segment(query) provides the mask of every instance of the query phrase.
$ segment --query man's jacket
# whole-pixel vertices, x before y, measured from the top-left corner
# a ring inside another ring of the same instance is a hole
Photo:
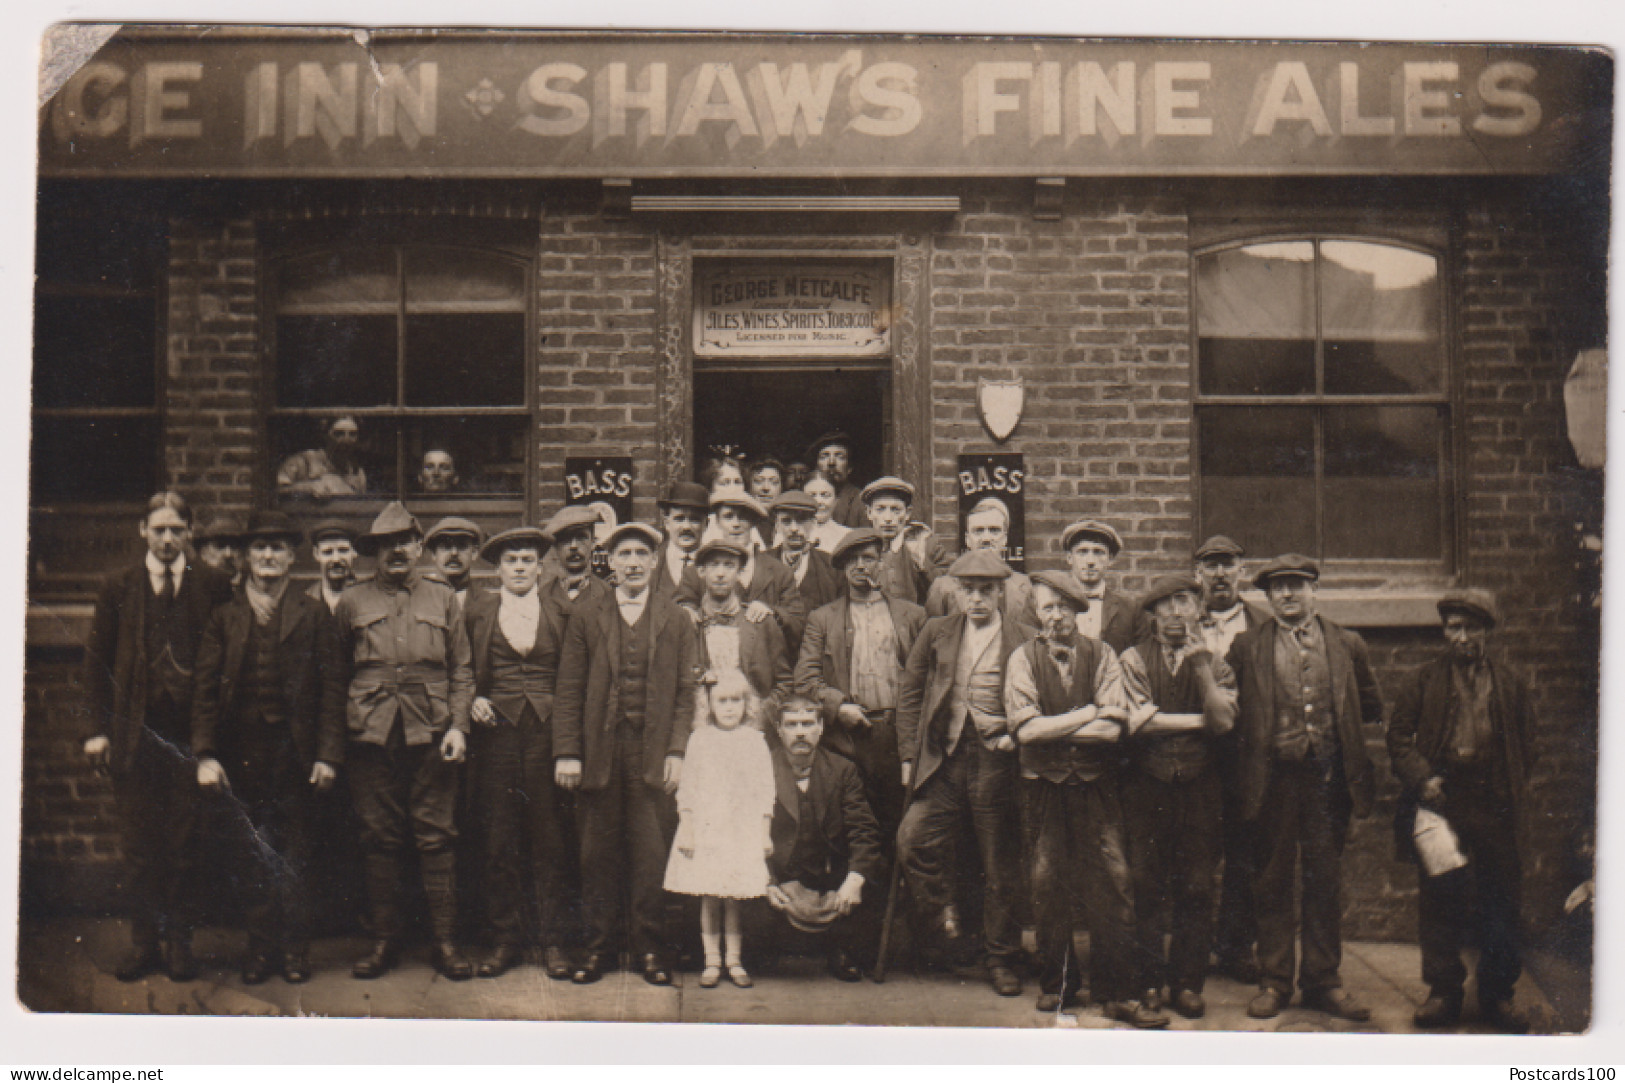
[[[1131,596],[1107,586],[1099,603],[1103,610],[1100,623],[1100,640],[1110,645],[1119,656],[1130,647],[1151,635],[1153,625],[1148,615]]]
[[[894,550],[887,544],[884,551],[878,577],[881,589],[888,596],[923,605],[929,594],[933,582],[945,575],[953,560],[939,540],[932,535],[925,540],[924,567],[920,566],[907,546]]]
[[[760,601],[772,608],[789,650],[793,653],[798,650],[805,626],[807,611],[799,590],[789,569],[768,551],[760,550],[754,554],[754,567],[751,582],[740,590],[743,604],[748,607],[753,601]],[[678,587],[674,597],[676,603],[697,608],[704,593],[704,588],[696,569],[691,566],[685,570],[682,584]],[[666,575],[665,569],[659,568],[657,574]]]
[[[1032,579],[1023,573],[1014,572],[1005,582],[1000,611],[1005,618],[1036,626],[1037,620],[1032,601]],[[927,614],[933,618],[961,612],[956,578],[945,574],[932,582],[924,604]]]
[[[806,572],[797,586],[804,609],[809,614],[840,597],[844,591],[844,575],[834,567],[828,554],[814,545],[800,558],[809,563]],[[784,564],[781,546],[769,551]]]
[[[759,622],[751,622],[744,617],[742,604],[733,622],[738,634],[739,667],[758,696],[779,703],[791,691],[793,674],[791,655],[777,623],[770,618]],[[696,625],[699,666],[702,671],[715,671],[716,663],[709,656],[704,629]]]
[[[886,870],[878,823],[866,799],[857,768],[847,759],[819,748],[815,753],[805,794],[797,786],[787,753],[776,740],[770,745],[777,793],[770,829],[774,852],[768,861],[772,883],[798,882],[813,890],[827,891],[838,888],[850,870],[860,874],[873,892]]]
[[[493,682],[491,650],[492,638],[499,626],[500,591],[486,591],[476,594],[471,591],[463,608],[465,622],[471,646],[475,696],[491,698]],[[546,668],[551,667],[556,675],[559,654],[568,613],[549,601],[544,593],[538,600],[539,616],[535,641],[526,657]],[[545,688],[529,699],[540,723],[546,724],[551,717],[554,688]],[[505,721],[517,722],[519,718],[509,718],[504,714]]]
[[[825,727],[823,741],[831,750],[848,757],[855,755],[849,733],[837,718],[838,707],[850,700],[853,632],[849,599],[845,595],[815,611],[809,619],[795,670],[795,690],[819,702]],[[884,598],[896,635],[900,698],[903,671],[907,664],[910,649],[927,619],[923,607],[888,596]]]

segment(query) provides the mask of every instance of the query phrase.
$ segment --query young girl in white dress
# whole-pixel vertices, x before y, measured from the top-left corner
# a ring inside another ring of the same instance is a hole
[[[742,964],[740,901],[764,896],[769,879],[766,860],[772,853],[770,829],[776,792],[772,764],[763,731],[763,705],[740,670],[725,670],[700,700],[694,731],[687,746],[683,774],[676,796],[680,819],[663,884],[668,891],[701,896],[701,933],[705,959],[699,986],[710,989],[719,983],[725,965],[729,980],[741,988],[752,986],[752,979]]]

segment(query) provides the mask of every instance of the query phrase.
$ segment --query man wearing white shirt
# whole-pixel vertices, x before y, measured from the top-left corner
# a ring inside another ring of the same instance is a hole
[[[682,586],[685,572],[693,567],[693,553],[701,543],[709,512],[709,494],[705,487],[693,482],[676,482],[669,487],[665,496],[656,503],[665,539],[659,549],[659,569],[654,585],[657,590],[674,592]]]
[[[1107,643],[1119,654],[1151,633],[1149,620],[1133,599],[1109,586],[1104,576],[1123,547],[1122,539],[1114,527],[1100,521],[1084,520],[1070,525],[1063,531],[1062,544],[1071,571],[1089,602],[1088,609],[1079,614],[1077,622],[1080,635]]]

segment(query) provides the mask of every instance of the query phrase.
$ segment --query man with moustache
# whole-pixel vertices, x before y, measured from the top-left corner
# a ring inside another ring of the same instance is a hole
[[[557,623],[559,642],[563,641],[563,630],[573,606],[582,598],[610,593],[610,586],[592,572],[592,561],[596,543],[596,528],[601,520],[600,512],[588,505],[565,505],[543,526],[543,531],[552,542],[554,555],[560,572],[545,582],[544,598],[550,605],[552,617]]]
[[[752,624],[771,619],[777,624],[792,658],[799,649],[807,612],[791,572],[771,553],[758,547],[754,538],[756,528],[766,526],[767,510],[753,497],[739,490],[725,489],[710,496],[710,503],[721,538],[744,550],[748,555],[739,577],[740,591],[745,604],[744,619]],[[690,572],[676,594],[676,602],[698,619],[699,600],[704,590],[696,573]]]
[[[337,641],[333,664],[348,689],[347,703],[329,707],[325,723],[333,733],[347,733],[346,765],[362,837],[363,867],[374,944],[351,970],[358,979],[379,978],[395,965],[406,922],[402,884],[407,846],[414,846],[435,940],[432,962],[441,974],[453,981],[471,979],[475,969],[455,943],[457,924],[455,825],[460,765],[465,757],[473,689],[470,646],[459,603],[449,585],[416,569],[424,547],[420,523],[398,502],[391,502],[356,541],[359,552],[376,557],[377,574],[343,593],[336,611]]]
[[[691,482],[675,482],[657,503],[665,540],[658,552],[659,566],[654,585],[655,589],[674,594],[682,587],[685,573],[693,567],[693,555],[700,544],[710,510],[709,493],[704,486]]]
[[[1255,950],[1257,922],[1252,893],[1254,869],[1251,834],[1241,812],[1235,730],[1215,741],[1223,804],[1223,868],[1214,946],[1218,971],[1243,984],[1257,984],[1259,971]],[[1203,542],[1194,553],[1194,573],[1203,590],[1198,630],[1208,651],[1217,659],[1224,659],[1237,635],[1270,619],[1267,611],[1240,598],[1244,570],[1242,546],[1227,537],[1217,534]]]
[[[912,647],[899,691],[897,726],[902,782],[911,789],[898,834],[898,857],[926,928],[935,928],[954,955],[962,954],[964,941],[950,873],[960,838],[968,825],[980,858],[986,884],[983,909],[983,941],[990,982],[999,996],[1019,996],[1022,986],[1014,967],[1021,945],[1016,909],[1023,882],[1020,865],[1022,836],[1016,790],[1017,772],[1016,744],[1005,717],[1004,692],[1005,663],[1031,630],[1001,617],[1002,584],[1011,572],[1003,560],[985,549],[962,554],[949,570],[962,590],[962,613],[927,621]]]
[[[855,767],[844,758],[819,749],[824,727],[814,700],[792,693],[776,716],[778,740],[771,749],[775,779],[776,798],[770,829],[773,851],[768,860],[770,880],[766,895],[769,906],[794,931],[825,940],[829,974],[843,982],[858,982],[862,975],[856,958],[873,958],[884,900],[878,897],[886,867],[880,833]]]
[[[997,497],[989,496],[978,502],[966,516],[965,550],[988,549],[1004,558],[1008,550],[1010,515],[1007,505]],[[1006,583],[1003,604],[1003,616],[1030,624],[1034,622],[1031,605],[1032,581],[1027,575],[1013,570]],[[932,582],[925,604],[929,616],[944,616],[957,611],[958,593],[952,577],[942,576]]]
[[[1299,554],[1285,554],[1266,563],[1253,578],[1269,599],[1274,617],[1235,638],[1227,659],[1239,686],[1238,755],[1241,810],[1257,837],[1255,889],[1262,988],[1247,1010],[1255,1018],[1274,1018],[1290,1001],[1296,975],[1304,1006],[1353,1021],[1368,1021],[1371,1012],[1341,986],[1341,859],[1351,815],[1368,816],[1373,806],[1376,773],[1367,753],[1362,725],[1381,725],[1386,710],[1362,638],[1316,613],[1317,562]],[[1303,962],[1295,975],[1295,944],[1301,927]],[[1301,911],[1295,904],[1295,881],[1301,881]]]
[[[881,589],[889,596],[920,604],[927,598],[933,581],[942,576],[952,561],[926,525],[909,520],[915,493],[913,485],[899,478],[888,476],[876,480],[863,488],[861,496],[871,525],[885,544],[885,557],[880,573]]]
[[[756,695],[774,706],[791,690],[792,671],[790,654],[776,621],[767,620],[752,622],[743,618],[744,606],[738,581],[749,554],[743,547],[731,541],[713,540],[702,545],[696,555],[696,565],[704,592],[699,603],[698,644],[701,667],[710,681],[728,669],[742,670]]]
[[[212,609],[229,597],[230,587],[224,578],[186,556],[193,515],[185,498],[167,490],[151,497],[138,529],[147,549],[142,563],[112,577],[98,595],[87,645],[83,676],[88,702],[83,752],[96,769],[110,772],[123,834],[123,860],[132,903],[131,953],[114,972],[120,981],[136,981],[162,968],[175,981],[193,981],[198,970],[191,949],[194,908],[194,844],[198,792],[190,748],[190,714],[196,653]]]
[[[795,671],[795,690],[820,705],[827,748],[857,764],[871,810],[879,820],[884,850],[892,851],[907,791],[902,779],[896,720],[900,686],[911,648],[927,619],[921,606],[883,594],[878,583],[884,542],[871,527],[850,531],[838,546],[832,561],[846,582],[841,598],[815,611],[809,619]]]
[[[440,520],[428,533],[423,543],[436,569],[431,578],[438,577],[452,588],[460,605],[467,605],[471,592],[475,595],[485,592],[473,583],[473,572],[476,556],[485,539],[483,530],[471,521],[458,517],[447,517]]]
[[[312,554],[319,571],[318,579],[306,592],[311,599],[324,603],[330,614],[334,611],[343,592],[356,582],[354,567],[357,554],[354,547],[356,533],[349,525],[336,520],[325,520],[311,529]]]
[[[823,434],[808,447],[806,458],[813,463],[817,475],[828,481],[835,490],[835,501],[831,520],[851,528],[855,528],[868,525],[859,489],[851,483],[851,437],[843,431],[836,430]]]
[[[1149,618],[1132,598],[1108,586],[1105,575],[1122,548],[1121,536],[1108,524],[1090,519],[1071,524],[1063,532],[1061,545],[1071,571],[1090,603],[1088,609],[1078,615],[1079,633],[1106,642],[1118,655],[1151,633]]]
[[[660,533],[646,524],[631,521],[616,528],[605,541],[616,583],[611,593],[579,601],[567,624],[554,708],[555,779],[562,789],[579,792],[580,854],[587,939],[586,954],[570,975],[575,984],[597,982],[614,964],[618,936],[630,909],[630,944],[648,984],[671,985],[663,881],[677,817],[673,796],[680,782],[694,705],[698,650],[696,624],[676,606],[670,594],[650,588],[659,564]]]
[[[789,491],[776,498],[768,508],[775,521],[775,534],[782,542],[770,552],[791,571],[805,608],[809,614],[838,597],[842,591],[842,578],[833,565],[829,555],[816,547],[812,536],[817,510],[816,502],[806,492]]]
[[[342,732],[320,726],[324,705],[340,702],[345,692],[329,662],[335,647],[335,624],[323,601],[289,589],[289,575],[302,535],[285,513],[255,512],[243,536],[247,551],[246,581],[232,600],[216,608],[199,644],[191,717],[197,784],[210,794],[230,794],[233,859],[246,873],[235,881],[244,886],[248,949],[240,971],[245,985],[261,984],[278,970],[292,984],[309,979],[310,890],[314,793],[330,790],[344,756]]]

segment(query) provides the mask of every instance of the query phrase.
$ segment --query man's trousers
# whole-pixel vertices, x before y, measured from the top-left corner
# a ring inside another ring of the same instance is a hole
[[[298,952],[305,949],[310,934],[311,814],[315,794],[289,728],[284,724],[268,724],[252,718],[234,732],[237,747],[226,768],[231,792],[213,800],[218,803],[214,823],[223,821],[234,874],[234,897],[241,900],[252,952],[268,953],[275,948]]]
[[[589,952],[606,955],[616,950],[628,911],[631,917],[629,948],[636,955],[664,955],[668,948],[664,876],[677,821],[675,800],[660,787],[650,785],[642,779],[643,741],[641,736],[618,738],[608,781],[602,789],[580,791],[578,807],[584,914]]]
[[[1128,1000],[1139,996],[1148,960],[1141,955],[1135,932],[1136,918],[1118,778],[1110,772],[1093,781],[1026,779],[1021,782],[1032,847],[1030,873],[1036,922],[1041,991],[1069,996],[1083,988],[1083,973],[1072,942],[1075,929],[1081,924],[1090,932],[1089,989],[1094,1002]]]
[[[352,793],[361,824],[363,857],[373,936],[380,939],[398,940],[406,929],[401,885],[407,847],[415,844],[424,893],[428,903],[435,941],[451,941],[456,937],[455,820],[460,765],[444,761],[438,739],[422,745],[407,746],[398,720],[384,746],[351,741],[347,757]]]
[[[1137,768],[1124,777],[1123,796],[1139,941],[1143,956],[1153,961],[1148,986],[1202,992],[1212,938],[1215,876],[1222,846],[1221,785],[1217,772],[1208,769],[1189,780],[1167,782]],[[1170,935],[1165,957],[1162,942],[1164,927]]]
[[[471,737],[470,784],[473,809],[478,827],[486,921],[495,943],[519,946],[526,940],[523,930],[526,893],[530,889],[536,917],[535,940],[545,946],[567,946],[573,938],[579,909],[579,875],[573,798],[556,786],[551,726],[540,721],[528,703],[519,722],[475,727]]]
[[[952,863],[961,831],[968,825],[974,837],[984,876],[983,913],[984,947],[988,965],[1011,965],[1020,949],[1020,930],[1015,911],[1021,889],[1022,835],[1017,790],[1018,767],[1016,753],[989,751],[968,727],[955,751],[914,794],[904,814],[898,837],[899,858],[914,898],[928,924],[938,924],[945,909],[954,903]]]
[[[1301,876],[1301,922],[1302,962],[1297,985],[1305,994],[1340,986],[1341,926],[1340,860],[1348,829],[1351,804],[1341,767],[1309,758],[1299,762],[1274,760],[1257,823],[1258,863],[1254,886],[1259,932],[1258,946],[1263,986],[1290,996],[1294,987],[1295,943],[1300,931],[1299,913],[1294,906],[1294,881]]]
[[[114,776],[114,790],[121,823],[127,885],[132,905],[132,942],[139,950],[155,947],[161,939],[189,937],[196,918],[196,842],[199,805],[196,765],[185,746],[162,738],[145,726],[138,736],[129,769]]]
[[[1222,783],[1223,866],[1213,949],[1222,963],[1252,959],[1258,935],[1256,910],[1253,894],[1253,881],[1256,874],[1256,835],[1252,825],[1242,817],[1238,759],[1232,735],[1218,743],[1217,765]]]
[[[866,712],[872,721],[869,727],[846,730],[843,736],[851,758],[858,768],[865,794],[880,828],[882,849],[889,857],[893,853],[907,795],[901,780],[901,759],[894,722],[895,710]]]

